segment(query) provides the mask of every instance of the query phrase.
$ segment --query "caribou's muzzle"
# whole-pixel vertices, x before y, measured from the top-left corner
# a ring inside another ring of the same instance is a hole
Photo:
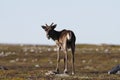
[[[51,36],[47,35],[47,38],[50,39],[50,37]]]

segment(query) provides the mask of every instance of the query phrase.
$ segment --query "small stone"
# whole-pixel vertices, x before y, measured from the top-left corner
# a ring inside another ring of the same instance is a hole
[[[36,68],[40,67],[38,63],[37,65],[35,65]]]
[[[54,75],[56,74],[52,71],[47,71],[49,72],[45,73],[46,76],[50,75]]]

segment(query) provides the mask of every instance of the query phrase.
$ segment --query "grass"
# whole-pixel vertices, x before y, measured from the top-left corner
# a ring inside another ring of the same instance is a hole
[[[118,45],[104,45],[106,44],[98,45],[81,44],[77,44],[76,46],[75,61],[75,69],[76,73],[73,77],[71,74],[71,54],[68,54],[68,65],[69,77],[61,77],[53,75],[50,75],[48,76],[44,74],[47,72],[55,69],[56,65],[56,51],[55,46],[34,45],[15,45],[1,44],[0,47],[0,65],[3,66],[4,66],[9,69],[7,70],[0,70],[0,80],[118,80],[120,79],[120,75],[117,74],[113,75],[109,75],[107,74],[108,70],[109,70],[116,65],[120,64],[120,46]],[[65,55],[61,54],[60,71],[60,73],[63,73],[63,56]]]

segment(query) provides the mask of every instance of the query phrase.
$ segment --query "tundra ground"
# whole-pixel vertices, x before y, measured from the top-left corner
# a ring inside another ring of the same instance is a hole
[[[15,45],[1,44],[0,47],[0,80],[119,80],[120,78],[120,74],[116,74],[112,75],[107,74],[108,71],[113,67],[119,64],[120,64],[120,46],[114,45],[108,45],[104,44],[100,45],[94,45],[80,44],[76,46],[75,59],[75,72],[76,72],[74,76],[71,75],[71,53],[69,50],[68,55],[68,72],[69,76],[62,76],[50,75],[46,75],[47,72],[55,69],[56,65],[56,48],[55,46],[35,45]],[[63,56],[64,56],[63,52],[61,52],[60,71],[60,73],[63,73]],[[5,68],[7,69],[4,69]]]

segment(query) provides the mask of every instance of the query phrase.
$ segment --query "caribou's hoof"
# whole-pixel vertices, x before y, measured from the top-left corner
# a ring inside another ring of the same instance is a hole
[[[51,71],[55,74],[59,74],[59,71]]]
[[[72,72],[72,76],[73,75],[76,73]]]
[[[66,70],[64,70],[64,74],[68,74],[68,71]]]

